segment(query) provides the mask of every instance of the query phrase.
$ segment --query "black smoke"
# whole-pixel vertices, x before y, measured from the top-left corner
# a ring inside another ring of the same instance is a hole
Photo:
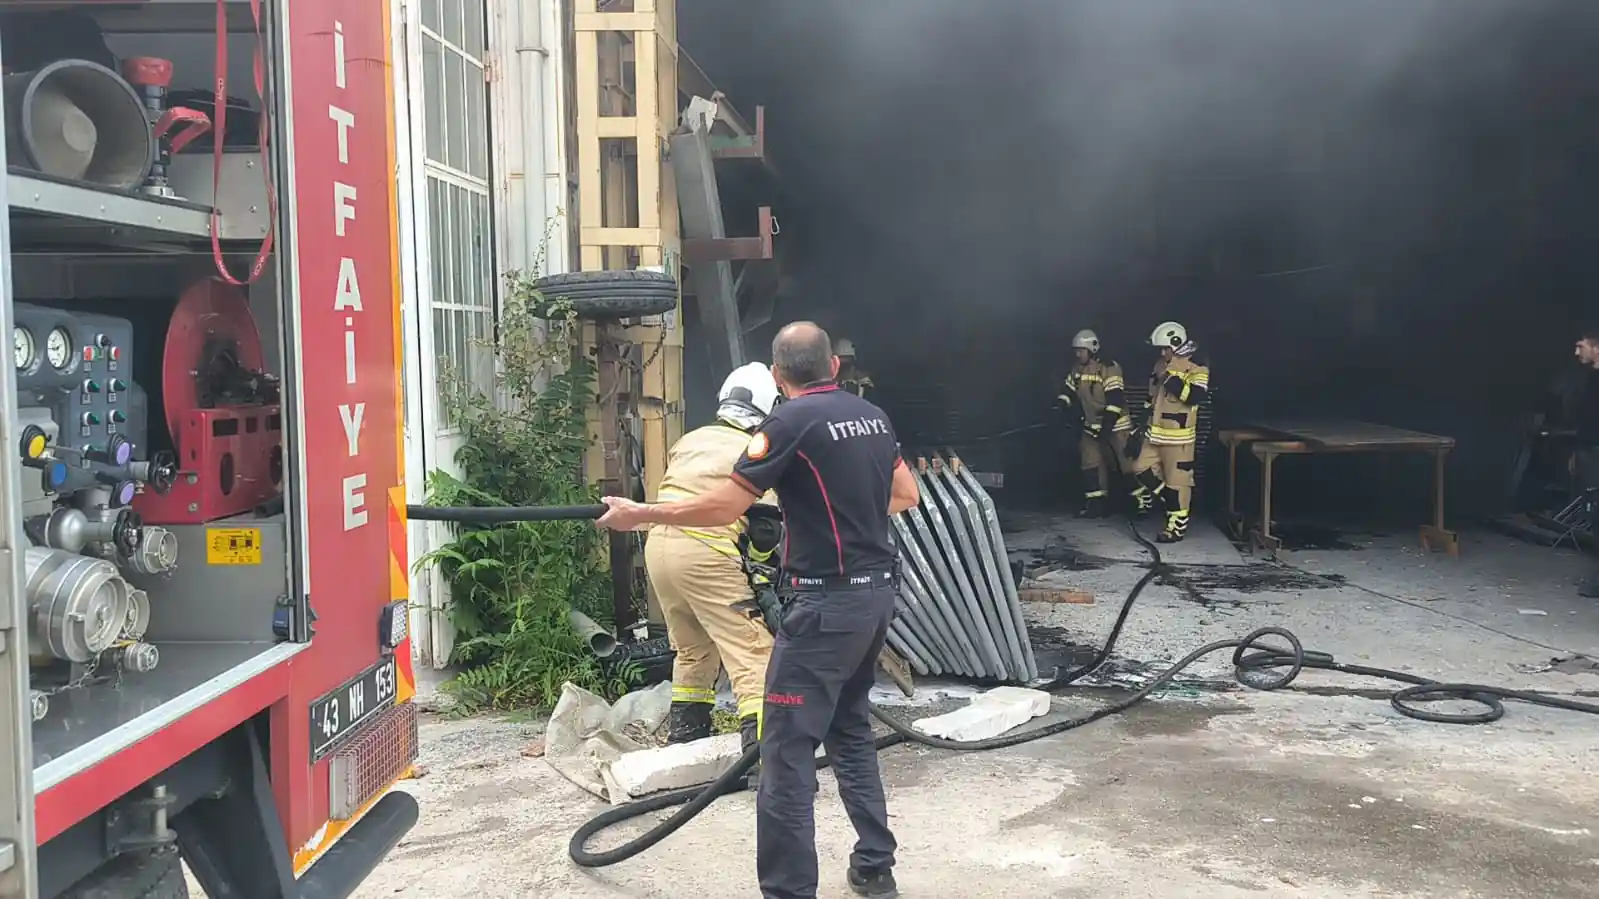
[[[1223,418],[1317,414],[1347,416],[1453,435],[1462,442],[1453,468],[1461,502],[1491,508],[1517,443],[1520,417],[1539,385],[1562,367],[1599,284],[1588,251],[1599,232],[1592,172],[1599,157],[1599,3],[1498,0],[988,0],[694,0],[680,4],[681,43],[747,115],[758,102],[768,107],[769,141],[788,181],[778,213],[789,231],[804,232],[805,255],[777,321],[808,317],[857,342],[901,431],[928,442],[957,442],[1046,418],[1071,332],[1092,326],[1135,378],[1150,365],[1143,339],[1162,318],[1183,320],[1211,354]],[[1012,475],[1063,466],[1061,440],[1037,432],[988,444]],[[728,205],[765,203],[758,189]]]

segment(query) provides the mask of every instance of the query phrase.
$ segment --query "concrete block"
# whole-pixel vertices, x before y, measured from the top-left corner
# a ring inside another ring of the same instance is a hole
[[[608,797],[613,804],[624,803],[638,797],[656,792],[708,784],[734,765],[742,755],[740,734],[735,733],[715,736],[686,743],[625,753],[610,764],[604,774]]]
[[[987,739],[1004,733],[1048,712],[1051,705],[1050,693],[1034,689],[1009,686],[993,689],[975,698],[965,707],[945,714],[916,721],[913,725],[916,730],[931,736],[965,742]]]

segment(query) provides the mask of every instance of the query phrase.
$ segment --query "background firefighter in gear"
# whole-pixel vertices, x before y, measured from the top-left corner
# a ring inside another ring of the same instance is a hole
[[[743,742],[746,748],[758,742],[765,691],[765,674],[774,639],[763,622],[749,613],[752,589],[741,558],[740,541],[746,523],[742,520],[726,527],[692,528],[658,525],[651,528],[645,549],[646,570],[658,596],[672,649],[676,650],[668,742],[687,742],[711,735],[716,681],[725,665],[737,701]],[[732,372],[721,387],[716,423],[686,433],[670,450],[658,495],[663,502],[692,497],[725,483],[753,433],[774,407],[779,390],[768,368],[752,362]],[[768,546],[764,553],[746,540],[743,547],[756,562],[776,548]],[[769,494],[761,502],[775,505],[775,495]]]
[[[1208,396],[1210,369],[1196,357],[1196,347],[1182,324],[1170,321],[1158,325],[1149,338],[1161,355],[1151,371],[1145,421],[1129,441],[1125,455],[1133,461],[1135,500],[1141,513],[1149,512],[1158,496],[1167,519],[1157,541],[1170,544],[1184,539],[1190,516],[1194,471],[1198,407]]]
[[[841,362],[835,381],[841,389],[863,398],[869,398],[875,391],[875,384],[869,374],[857,366],[853,342],[847,337],[839,341],[836,347],[836,354]]]
[[[1076,364],[1065,380],[1064,389],[1059,398],[1066,407],[1077,409],[1081,416],[1080,458],[1084,481],[1084,504],[1079,517],[1104,517],[1109,514],[1108,497],[1111,463],[1122,460],[1133,424],[1127,412],[1124,377],[1121,368],[1116,362],[1099,358],[1100,342],[1094,331],[1081,329],[1072,339]],[[1123,463],[1124,470],[1131,467]]]

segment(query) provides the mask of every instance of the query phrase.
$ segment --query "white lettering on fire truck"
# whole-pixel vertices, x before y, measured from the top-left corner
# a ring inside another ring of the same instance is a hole
[[[345,67],[344,38],[342,23],[336,20],[334,24],[334,50],[335,72],[335,84],[337,88],[342,89],[346,88]]]
[[[355,123],[355,118],[353,113],[330,104],[328,111],[330,117],[337,125],[339,152],[339,160],[341,164],[349,164],[348,144],[349,130]]]
[[[344,340],[346,385],[353,386],[357,381],[355,316],[363,311],[355,259],[344,255],[340,260],[333,311],[344,314]],[[342,482],[342,502],[345,531],[349,531],[366,525],[369,519],[364,493],[368,478],[363,471],[345,477]],[[357,192],[354,186],[335,180],[333,186],[335,232],[338,237],[345,237],[346,223],[355,221]],[[339,412],[347,441],[348,457],[359,459],[360,434],[364,419],[365,402],[339,404]],[[354,114],[330,103],[329,116],[336,126],[339,164],[348,166],[350,137],[356,123]],[[346,88],[345,43],[342,22],[334,22],[333,58],[336,88]]]
[[[354,186],[335,181],[333,187],[335,203],[335,232],[337,236],[342,237],[346,235],[346,222],[355,220],[356,214],[354,203],[357,196],[357,192]]]

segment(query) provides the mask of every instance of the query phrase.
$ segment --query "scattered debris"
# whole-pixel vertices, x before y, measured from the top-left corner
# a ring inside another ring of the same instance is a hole
[[[1024,587],[1019,593],[1019,598],[1022,603],[1063,604],[1095,604],[1095,595],[1088,591],[1069,589],[1055,589],[1040,587]]]
[[[545,741],[541,738],[530,743],[519,752],[521,756],[527,758],[543,758],[545,751]]]
[[[1568,674],[1599,673],[1599,661],[1580,654],[1567,656],[1553,657],[1547,663],[1515,665],[1510,666],[1515,670],[1527,674],[1560,673]]]
[[[1518,613],[1522,615],[1533,616],[1547,616],[1547,611],[1539,609],[1518,608]]]

